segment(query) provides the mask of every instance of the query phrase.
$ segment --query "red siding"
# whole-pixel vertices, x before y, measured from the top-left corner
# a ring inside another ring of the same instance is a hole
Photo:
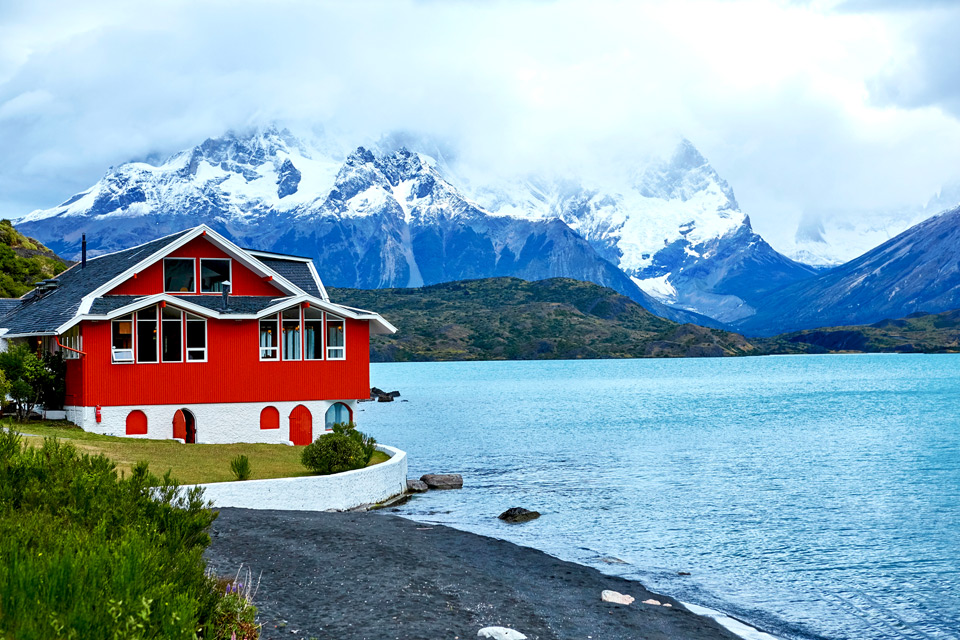
[[[67,393],[82,398],[81,406],[107,406],[134,405],[362,399],[369,396],[369,326],[366,321],[346,320],[346,361],[260,362],[258,322],[254,320],[212,320],[208,322],[208,362],[196,362],[144,364],[112,364],[110,353],[110,321],[84,322],[82,327],[85,356],[78,361],[68,361]],[[74,362],[82,362],[82,382],[77,385],[77,367],[70,367]]]
[[[231,278],[231,292],[235,295],[266,296],[276,296],[283,293],[278,287],[255,273],[237,261],[233,259]],[[163,293],[163,260],[162,259],[113,289],[106,295],[147,295]],[[168,257],[205,258],[229,258],[229,256],[205,238],[201,237],[195,239],[171,253]],[[199,261],[196,262],[195,284],[199,282]],[[184,295],[194,295],[200,292],[195,291]]]

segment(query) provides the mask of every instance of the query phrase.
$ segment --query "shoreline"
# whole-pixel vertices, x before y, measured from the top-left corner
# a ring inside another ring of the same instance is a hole
[[[395,515],[373,512],[304,512],[224,508],[211,528],[212,543],[206,554],[210,567],[219,574],[235,574],[241,563],[261,579],[255,602],[263,628],[261,638],[415,639],[474,638],[483,626],[504,626],[518,630],[532,640],[579,638],[610,639],[743,640],[712,617],[693,613],[676,599],[648,591],[638,582],[601,573],[595,568],[561,560],[535,549],[441,525],[424,524]],[[601,602],[600,594],[605,588],[631,595],[636,601],[627,606]],[[650,597],[672,607],[643,604]]]

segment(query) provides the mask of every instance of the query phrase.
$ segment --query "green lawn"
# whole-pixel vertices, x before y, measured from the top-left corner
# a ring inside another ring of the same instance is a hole
[[[184,445],[172,440],[154,440],[105,436],[87,432],[66,421],[29,422],[22,425],[5,421],[7,425],[25,434],[24,441],[39,447],[44,437],[55,437],[62,440],[69,440],[81,453],[102,454],[116,462],[118,470],[129,476],[132,466],[140,461],[147,461],[153,474],[162,475],[169,470],[174,478],[183,484],[192,484],[235,480],[230,468],[230,461],[241,453],[249,457],[252,473],[250,479],[262,479],[311,475],[300,462],[302,447],[268,444],[196,444]],[[376,451],[368,466],[374,465],[389,459],[386,454]]]

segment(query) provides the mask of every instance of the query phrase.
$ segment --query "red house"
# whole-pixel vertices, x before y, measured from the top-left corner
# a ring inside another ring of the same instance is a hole
[[[376,313],[331,303],[311,259],[240,248],[203,224],[133,248],[83,261],[23,297],[0,318],[3,340],[29,340],[49,351],[61,350],[67,361],[66,416],[83,429],[100,433],[203,443],[253,442],[307,444],[333,423],[351,420],[356,400],[369,397],[369,334],[396,332],[393,326]]]

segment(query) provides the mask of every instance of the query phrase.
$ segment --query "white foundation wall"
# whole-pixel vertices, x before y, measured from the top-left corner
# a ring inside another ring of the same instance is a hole
[[[332,510],[341,511],[364,505],[381,502],[405,492],[408,463],[406,453],[393,447],[377,444],[377,449],[391,456],[389,460],[373,466],[331,475],[213,483],[196,485],[204,489],[204,497],[218,507],[234,507],[262,509],[323,511]]]
[[[97,423],[95,407],[65,406],[67,419],[87,431],[99,434],[134,438],[173,439],[173,418],[177,410],[188,410],[194,415],[196,424],[196,444],[254,443],[287,444],[290,438],[289,416],[295,407],[303,404],[312,414],[313,439],[324,432],[326,411],[337,402],[345,404],[355,412],[356,400],[336,401],[302,401],[262,403],[224,403],[160,405],[108,406],[101,407],[101,421]],[[134,410],[142,411],[147,417],[147,435],[126,435],[126,417]],[[280,415],[280,429],[260,429],[260,411],[269,406],[276,408]]]

